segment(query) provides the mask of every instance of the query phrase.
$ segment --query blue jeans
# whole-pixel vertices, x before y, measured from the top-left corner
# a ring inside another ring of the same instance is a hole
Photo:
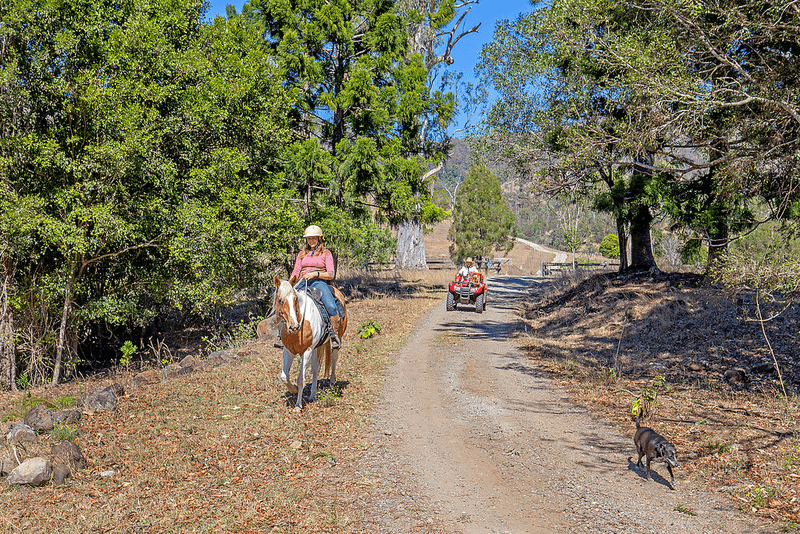
[[[338,316],[339,312],[337,308],[336,301],[329,285],[323,280],[315,278],[309,282],[307,282],[309,287],[320,293],[323,304],[325,306],[326,310],[330,316]],[[298,285],[302,285],[302,283]]]

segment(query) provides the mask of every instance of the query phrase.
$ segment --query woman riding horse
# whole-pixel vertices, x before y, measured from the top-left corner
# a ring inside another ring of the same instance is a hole
[[[311,225],[306,228],[303,236],[306,241],[305,247],[298,253],[293,271],[290,275],[299,280],[304,280],[308,288],[315,289],[321,296],[322,301],[331,320],[331,349],[340,349],[340,341],[338,335],[340,317],[338,308],[331,289],[326,281],[333,280],[335,275],[333,257],[330,251],[323,246],[322,239],[322,229],[316,225]],[[281,346],[279,338],[275,345]]]

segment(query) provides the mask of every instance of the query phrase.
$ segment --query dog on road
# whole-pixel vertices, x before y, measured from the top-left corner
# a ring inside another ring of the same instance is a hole
[[[676,448],[662,436],[650,428],[646,427],[640,425],[640,418],[637,416],[636,425],[636,432],[634,436],[634,442],[636,446],[638,454],[637,466],[642,467],[641,458],[646,456],[646,480],[651,481],[651,460],[664,461],[671,478],[670,483],[674,490],[674,477],[672,467],[679,467],[677,456]]]

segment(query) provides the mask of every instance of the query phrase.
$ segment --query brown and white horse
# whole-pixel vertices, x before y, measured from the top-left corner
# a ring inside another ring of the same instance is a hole
[[[283,357],[283,367],[280,377],[292,394],[297,394],[295,411],[302,410],[303,400],[304,379],[310,367],[312,374],[312,381],[309,402],[313,402],[317,394],[319,363],[323,361],[323,377],[328,375],[331,386],[336,384],[335,372],[339,349],[331,349],[330,339],[322,341],[325,336],[325,326],[320,311],[303,289],[295,290],[296,277],[292,277],[288,281],[282,280],[276,275],[273,280],[276,290],[274,306],[275,320],[279,322],[280,336],[284,346]],[[347,312],[344,298],[338,288],[330,287],[336,297],[342,302],[345,312],[339,323],[338,336],[342,339],[347,326]],[[295,356],[300,356],[302,364],[295,384],[290,383],[289,374]],[[259,330],[263,329],[259,323]]]

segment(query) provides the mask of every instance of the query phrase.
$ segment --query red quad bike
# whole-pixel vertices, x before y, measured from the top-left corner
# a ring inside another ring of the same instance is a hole
[[[452,311],[456,309],[457,304],[474,304],[476,312],[481,313],[485,310],[488,287],[484,281],[484,277],[481,273],[473,272],[467,277],[456,276],[455,280],[449,283],[449,290],[446,302],[446,311]]]

